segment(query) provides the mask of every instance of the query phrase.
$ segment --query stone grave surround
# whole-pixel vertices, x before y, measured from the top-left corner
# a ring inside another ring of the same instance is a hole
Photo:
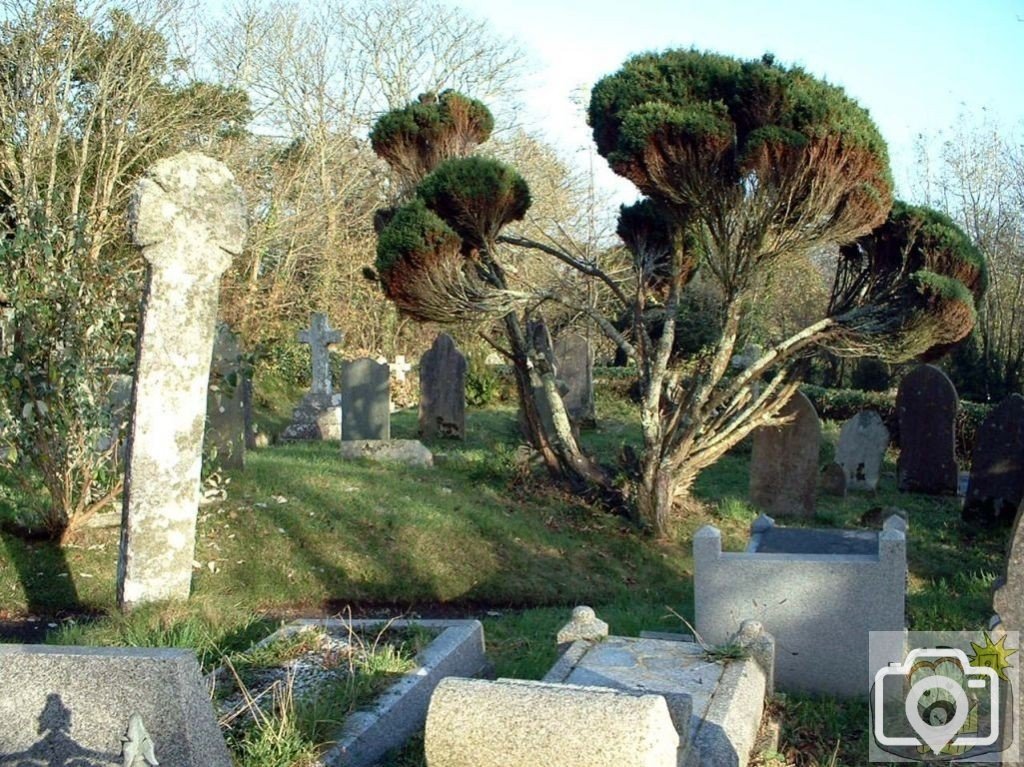
[[[441,332],[436,338],[431,348],[421,358],[419,373],[420,392],[419,409],[419,436],[426,438],[444,438],[463,439],[465,435],[465,382],[468,363],[450,335]]]
[[[334,393],[331,379],[329,346],[342,341],[343,334],[331,328],[324,313],[312,313],[309,328],[299,332],[297,337],[300,343],[309,344],[311,352],[311,389],[293,410],[292,421],[279,436],[282,441],[321,440],[341,440],[342,422],[341,396]]]
[[[118,603],[123,609],[144,601],[187,598],[190,590],[208,385],[216,319],[220,276],[243,247],[246,234],[246,211],[243,196],[226,166],[201,154],[183,153],[156,163],[136,184],[130,210],[133,241],[141,247],[149,270],[142,310],[132,402],[133,417],[128,440],[117,583]]]
[[[1018,508],[1008,546],[1004,571],[996,583],[993,596],[993,606],[995,614],[992,621],[995,626],[994,642],[1000,634],[1007,631],[1024,632],[1024,500]],[[1018,704],[1017,712],[1024,711],[1024,689],[1017,690]],[[1020,767],[1023,761],[1014,763],[1007,767]],[[1019,757],[1024,761],[1024,748]]]
[[[753,524],[750,544],[745,552],[722,553],[721,533],[713,525],[700,528],[694,539],[695,627],[706,643],[723,644],[746,618],[759,621],[777,642],[775,682],[779,690],[853,698],[865,696],[869,631],[901,631],[905,629],[906,569],[905,523],[897,514],[888,518],[881,532],[776,528],[772,519],[763,515]]]
[[[0,764],[27,764],[80,765],[89,767],[158,764],[176,767],[231,767],[232,763],[194,656],[189,650],[0,645]],[[131,753],[153,758],[128,759]]]
[[[810,517],[814,514],[818,482],[821,435],[821,424],[814,407],[804,394],[796,392],[778,415],[792,420],[788,423],[777,427],[762,427],[754,430],[750,469],[749,491],[752,504],[769,514]]]
[[[979,428],[972,456],[972,465],[962,512],[964,520],[973,523],[1010,525],[1013,521],[1018,507],[1024,499],[1024,396],[1012,393],[990,412]]]
[[[727,663],[708,659],[704,648],[681,635],[642,634],[640,638],[608,637],[608,627],[589,607],[579,606],[556,637],[563,654],[541,682],[504,679],[498,681],[447,679],[437,688],[431,702],[425,729],[425,751],[430,767],[492,767],[630,765],[677,767],[745,767],[761,724],[765,697],[770,691],[775,642],[757,625],[748,621],[732,640],[749,655]]]
[[[939,368],[931,365],[920,365],[901,380],[897,393],[896,404],[899,422],[900,450],[898,461],[898,486],[900,490],[929,494],[956,494],[958,485],[958,469],[955,453],[955,419],[958,406],[958,397],[952,382]]]

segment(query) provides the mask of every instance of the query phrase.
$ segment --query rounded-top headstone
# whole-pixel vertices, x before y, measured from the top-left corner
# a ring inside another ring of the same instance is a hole
[[[775,427],[761,427],[754,432],[750,471],[750,497],[753,504],[764,511],[779,515],[810,516],[814,515],[817,486],[821,433],[820,421],[812,404],[803,393],[796,392],[778,415],[789,419],[788,423]]]
[[[958,397],[952,382],[940,369],[931,365],[921,365],[901,380],[896,401],[899,422],[900,452],[898,463],[899,490],[929,494],[956,494],[958,481],[958,469],[955,456],[955,419],[958,406]]]
[[[1024,496],[1024,395],[1011,394],[989,413],[978,430],[972,457],[972,466],[963,509],[963,519],[972,522],[1010,524]]]
[[[836,463],[842,467],[846,477],[846,488],[850,490],[862,490],[873,491],[877,489],[884,455],[889,443],[890,435],[880,415],[874,411],[861,411],[845,422],[841,428],[836,453]]]

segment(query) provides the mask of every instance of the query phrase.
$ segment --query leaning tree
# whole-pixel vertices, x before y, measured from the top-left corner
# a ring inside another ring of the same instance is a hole
[[[598,486],[657,534],[667,533],[673,504],[688,494],[697,475],[757,428],[780,423],[779,414],[796,389],[805,360],[820,348],[845,356],[875,355],[893,361],[939,354],[968,333],[974,321],[974,300],[985,286],[984,260],[950,220],[932,211],[894,203],[886,148],[869,115],[838,88],[766,57],[749,62],[687,49],[637,56],[595,86],[588,109],[595,143],[614,171],[634,182],[644,198],[620,211],[618,233],[633,259],[630,278],[616,279],[598,263],[500,230],[522,216],[524,196],[511,170],[477,158],[446,159],[414,187],[415,198],[396,212],[379,235],[378,268],[387,294],[407,313],[439,322],[502,315],[525,409],[538,398],[558,416],[534,423],[534,443],[548,448],[548,465],[562,475]],[[554,378],[524,337],[517,311],[528,300],[566,301],[555,291],[516,292],[498,258],[501,242],[541,250],[597,280],[619,304],[627,321],[613,322],[590,307],[580,307],[638,368],[643,446],[639,452],[627,451],[617,472],[601,468],[580,449],[565,421]],[[839,254],[827,316],[774,345],[740,372],[730,369],[743,319],[759,286],[785,261],[830,249]],[[677,319],[699,269],[720,295],[713,342],[689,358],[677,354]]]

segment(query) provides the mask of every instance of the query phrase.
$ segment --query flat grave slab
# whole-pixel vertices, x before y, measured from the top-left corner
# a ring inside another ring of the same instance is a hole
[[[542,681],[663,695],[680,740],[678,766],[746,765],[760,725],[766,691],[766,677],[754,659],[716,660],[699,645],[691,642],[660,639],[611,636],[597,643],[581,640],[574,642]]]
[[[827,555],[865,555],[878,556],[878,531],[833,530],[773,527],[765,532],[753,535],[747,551],[761,553]]]

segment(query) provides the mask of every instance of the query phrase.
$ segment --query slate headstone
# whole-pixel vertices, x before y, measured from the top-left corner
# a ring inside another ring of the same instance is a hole
[[[928,494],[953,494],[957,493],[958,471],[955,454],[955,419],[958,406],[958,396],[952,383],[940,368],[921,364],[902,379],[897,393],[896,404],[899,422],[900,450],[898,462],[898,486],[900,490]]]
[[[242,249],[246,233],[246,209],[242,195],[226,165],[199,154],[183,153],[158,162],[136,184],[130,211],[134,243],[141,246],[149,269],[140,325],[125,478],[116,598],[123,609],[147,601],[188,598],[192,573],[207,395],[221,274]]]
[[[559,337],[555,343],[553,351],[558,363],[558,376],[565,388],[563,400],[571,420],[585,428],[593,428],[596,424],[594,394],[593,367],[593,353],[589,340],[581,334],[573,332]]]
[[[884,455],[889,443],[890,435],[879,414],[874,411],[861,411],[845,422],[841,428],[836,453],[836,463],[842,467],[845,473],[847,489],[873,491],[877,489]]]
[[[145,763],[127,759],[130,748],[154,757],[159,764],[177,767],[229,767],[232,763],[193,652],[171,649],[69,647],[42,645],[0,645],[0,765],[62,765],[78,767],[109,767]],[[125,738],[132,722],[132,738]],[[152,751],[144,742],[148,735]]]
[[[342,363],[342,440],[390,440],[390,374],[389,365],[367,358]]]
[[[421,357],[419,374],[420,386],[419,417],[419,436],[426,438],[443,437],[461,439],[465,438],[465,385],[467,362],[450,335],[440,333],[431,348]]]
[[[972,456],[972,466],[962,514],[966,521],[987,524],[997,523],[1007,525],[1011,523],[1024,496],[1024,396],[1012,393],[990,412],[979,427]]]
[[[750,499],[753,504],[767,513],[775,515],[814,516],[821,436],[821,425],[815,409],[805,395],[797,391],[778,415],[792,419],[789,423],[776,427],[761,427],[754,432],[750,469]]]
[[[214,344],[207,401],[207,421],[203,453],[223,469],[244,469],[246,442],[245,436],[246,424],[243,392],[244,388],[245,366],[237,336],[223,323],[218,326]]]

